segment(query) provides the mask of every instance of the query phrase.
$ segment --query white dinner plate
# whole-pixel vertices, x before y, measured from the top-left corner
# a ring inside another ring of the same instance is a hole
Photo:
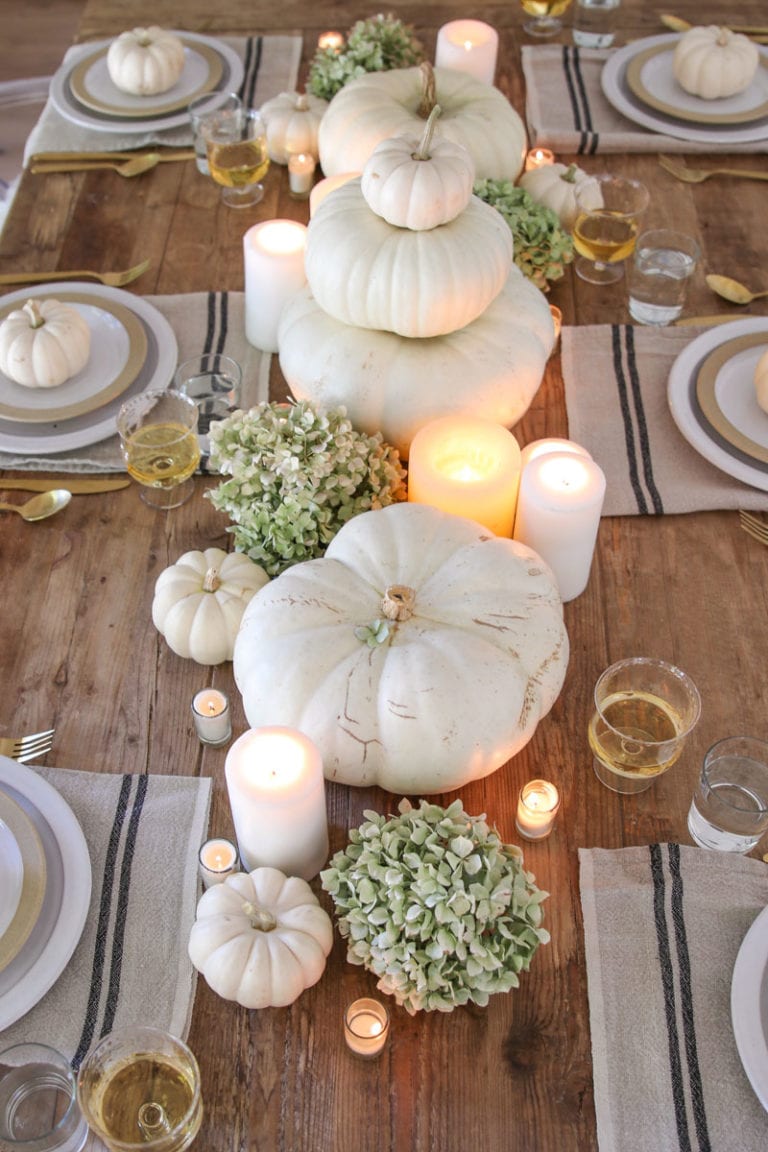
[[[605,63],[601,73],[601,85],[605,97],[614,108],[629,119],[651,130],[691,142],[719,145],[723,144],[754,143],[768,139],[768,117],[755,123],[744,125],[699,126],[673,117],[645,106],[631,90],[627,82],[626,73],[630,61],[638,54],[657,45],[675,43],[679,34],[665,34],[635,41],[611,53]],[[768,47],[759,47],[762,56],[768,56]]]
[[[2,937],[15,916],[21,894],[24,872],[21,850],[12,831],[4,821],[0,818],[0,937]]]
[[[660,44],[650,47],[632,56],[626,67],[626,81],[631,92],[644,104],[674,118],[685,120],[700,126],[717,125],[738,125],[767,119],[768,115],[768,57],[761,58],[753,80],[744,90],[732,96],[714,99],[704,99],[687,92],[676,80],[673,69],[675,45]]]
[[[768,492],[768,474],[759,463],[740,456],[732,448],[700,414],[696,394],[697,377],[702,364],[712,351],[731,340],[756,333],[764,333],[768,342],[768,318],[753,317],[718,326],[703,333],[692,341],[676,359],[670,372],[667,395],[671,413],[681,433],[694,449],[721,471],[746,484]]]
[[[39,836],[32,822],[19,804],[15,801],[0,786],[0,812],[3,820],[12,831],[22,857],[23,877],[19,902],[13,918],[0,939],[0,974],[11,963],[25,945],[37,922],[44,900],[46,884],[46,865],[44,849]]]
[[[65,420],[33,423],[0,419],[0,450],[18,454],[44,455],[83,447],[100,442],[116,434],[116,420],[122,401],[147,389],[167,387],[173,376],[178,361],[178,347],[174,331],[163,315],[144,299],[119,289],[81,283],[66,282],[58,286],[60,292],[72,291],[94,298],[94,302],[116,300],[124,304],[142,322],[147,340],[147,350],[144,362],[135,379],[123,393],[99,408]],[[33,295],[50,294],[50,285],[41,285],[3,296],[3,302],[16,299],[23,301]]]
[[[739,951],[733,972],[731,990],[731,1012],[734,1035],[742,1064],[754,1091],[763,1107],[768,1111],[768,908],[765,908],[756,918],[745,936]]]
[[[723,440],[748,458],[768,468],[768,414],[758,406],[754,380],[756,367],[763,353],[768,352],[768,332],[758,332],[727,341],[706,356],[698,370],[696,392],[698,403],[704,417]]]
[[[68,963],[83,931],[90,902],[92,881],[91,864],[87,844],[81,828],[70,807],[51,785],[28,767],[0,756],[0,784],[5,792],[23,808],[33,823],[43,843],[46,860],[46,890],[40,915],[24,947],[0,975],[0,1032],[27,1013],[54,984]]]

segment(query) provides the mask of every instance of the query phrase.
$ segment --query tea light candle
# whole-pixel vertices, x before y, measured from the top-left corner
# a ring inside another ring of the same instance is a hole
[[[278,352],[277,332],[280,316],[285,303],[303,287],[306,282],[304,255],[306,239],[306,226],[296,221],[277,219],[256,224],[244,234],[245,292],[245,331],[248,342],[262,351]]]
[[[315,157],[307,153],[290,153],[288,160],[289,186],[292,195],[303,198],[308,197],[313,184],[316,162]]]
[[[551,783],[545,780],[537,779],[526,784],[520,792],[516,820],[516,826],[520,834],[531,840],[544,839],[551,833],[559,806],[560,800],[557,788]]]
[[[537,147],[530,150],[527,154],[525,162],[525,171],[529,171],[554,164],[555,160],[554,152],[547,148]]]
[[[544,453],[529,459],[522,470],[513,538],[529,546],[541,556],[552,569],[564,602],[574,599],[585,589],[588,581],[605,493],[606,481],[602,470],[589,456],[570,450]]]
[[[550,304],[550,311],[553,322],[555,334],[555,347],[560,337],[562,328],[562,311],[556,304]]]
[[[301,732],[286,727],[275,726],[251,729],[237,739],[228,753],[225,764],[225,775],[232,815],[243,864],[249,871],[259,866],[273,866],[288,875],[310,880],[317,874],[328,858],[329,844],[322,759],[319,751],[312,741]]]
[[[349,181],[360,177],[361,172],[340,173],[317,182],[311,190],[309,200],[310,220],[324,199],[333,191]]]
[[[231,738],[231,715],[228,697],[221,691],[208,687],[196,693],[191,703],[194,723],[199,740],[203,743],[215,746],[225,743]]]
[[[201,877],[204,889],[224,882],[227,877],[237,871],[239,867],[239,860],[236,847],[227,839],[217,838],[208,841],[203,844],[199,853],[199,873]]]
[[[441,418],[423,426],[414,437],[410,449],[408,471],[408,502],[429,504],[443,511],[475,520],[498,536],[512,536],[520,476],[520,449],[515,437],[505,428],[492,422],[460,415]]]
[[[375,1057],[380,1054],[386,1042],[389,1028],[389,1014],[387,1008],[379,1001],[369,998],[360,998],[347,1007],[344,1018],[344,1034],[347,1045],[355,1054],[367,1058]]]
[[[331,50],[335,52],[340,51],[344,43],[344,37],[340,32],[332,30],[321,33],[318,39],[318,48],[322,50]]]
[[[435,65],[463,72],[486,84],[493,84],[498,50],[498,35],[495,29],[483,22],[469,19],[450,21],[439,29],[436,46]]]

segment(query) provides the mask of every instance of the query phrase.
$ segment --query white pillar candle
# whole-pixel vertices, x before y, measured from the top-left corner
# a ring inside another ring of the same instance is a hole
[[[227,742],[231,736],[231,717],[229,701],[225,693],[212,688],[207,688],[196,693],[192,701],[192,710],[194,723],[199,740],[204,743],[216,746]]]
[[[317,182],[311,190],[309,200],[310,220],[322,202],[329,194],[349,181],[360,177],[360,172],[340,173]]]
[[[263,351],[278,352],[277,333],[280,316],[285,303],[306,284],[304,257],[307,226],[295,221],[277,219],[263,222],[250,228],[244,235],[245,290],[245,329],[248,342]]]
[[[204,889],[224,882],[227,877],[238,871],[239,861],[237,850],[229,840],[222,838],[216,838],[203,843],[199,853],[199,873],[201,877]]]
[[[355,1001],[346,1008],[344,1019],[344,1033],[347,1046],[357,1055],[369,1058],[376,1056],[382,1051],[387,1039],[389,1024],[389,1014],[387,1008],[379,1001],[369,998],[362,998]]]
[[[441,510],[478,521],[496,535],[510,537],[513,529],[520,476],[520,448],[510,430],[492,422],[460,415],[441,418],[423,426],[414,437],[410,448],[408,470],[408,501],[429,504]]]
[[[559,453],[571,453],[591,460],[591,454],[580,445],[573,441],[563,438],[552,437],[539,439],[528,444],[521,450],[521,468],[524,469],[530,461],[546,454]]]
[[[480,20],[462,19],[450,22],[439,29],[437,40],[435,62],[436,66],[463,72],[486,84],[493,84],[495,73],[498,48],[498,35],[495,29]]]
[[[289,184],[290,192],[297,197],[307,198],[312,188],[316,163],[315,157],[308,153],[301,152],[289,154],[288,162]]]
[[[272,866],[289,875],[309,880],[317,874],[328,859],[329,843],[322,758],[315,744],[298,730],[275,726],[248,730],[232,746],[225,761],[225,774],[230,804],[242,862],[249,871],[259,866]]]
[[[518,831],[527,838],[533,840],[546,838],[551,832],[560,801],[557,789],[553,784],[545,780],[537,779],[526,784],[521,791],[518,802],[516,825]]]
[[[555,160],[554,152],[547,148],[537,147],[532,149],[527,153],[525,163],[525,171],[529,171],[548,166],[554,164]]]
[[[562,600],[566,602],[576,598],[585,588],[588,581],[604,498],[606,482],[603,472],[590,457],[570,451],[544,453],[529,460],[522,471],[514,533],[514,538],[532,548],[549,564],[556,578]]]

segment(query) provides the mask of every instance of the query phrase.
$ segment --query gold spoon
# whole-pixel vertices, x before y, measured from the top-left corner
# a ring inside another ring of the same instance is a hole
[[[0,503],[0,510],[17,512],[25,521],[36,521],[44,519],[60,511],[70,502],[72,493],[65,489],[54,489],[34,497],[21,505]]]
[[[112,169],[125,178],[135,177],[156,167],[160,161],[160,154],[155,151],[138,155],[128,160],[115,163],[109,161],[57,162],[46,162],[30,166],[33,174],[66,172],[87,171],[101,169]]]
[[[745,305],[757,299],[768,296],[768,290],[752,292],[745,286],[732,278],[715,274],[706,275],[706,283],[713,292],[725,299],[736,304]]]

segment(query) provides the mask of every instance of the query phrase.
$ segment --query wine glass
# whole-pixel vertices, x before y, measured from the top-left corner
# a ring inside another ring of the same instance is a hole
[[[140,494],[143,501],[155,509],[166,510],[180,506],[191,496],[194,489],[191,478],[199,462],[201,451],[197,435],[198,407],[193,399],[174,390],[144,392],[126,401],[121,407],[116,421],[128,473],[143,486]]]
[[[524,22],[523,27],[526,32],[533,36],[544,37],[557,34],[562,29],[562,22],[559,18],[569,7],[571,0],[519,0],[524,12],[532,18]]]
[[[594,284],[608,284],[616,282],[623,277],[622,262],[634,251],[638,229],[638,222],[649,201],[649,193],[640,181],[602,173],[582,183],[576,190],[577,217],[573,229],[573,243],[580,257],[574,264],[576,273],[581,279]]]
[[[221,200],[229,206],[239,208],[254,206],[261,201],[265,192],[261,181],[266,174],[270,164],[265,123],[257,111],[244,109],[224,109],[219,113],[207,117],[200,128],[206,143],[209,171],[214,181],[222,186]]]

